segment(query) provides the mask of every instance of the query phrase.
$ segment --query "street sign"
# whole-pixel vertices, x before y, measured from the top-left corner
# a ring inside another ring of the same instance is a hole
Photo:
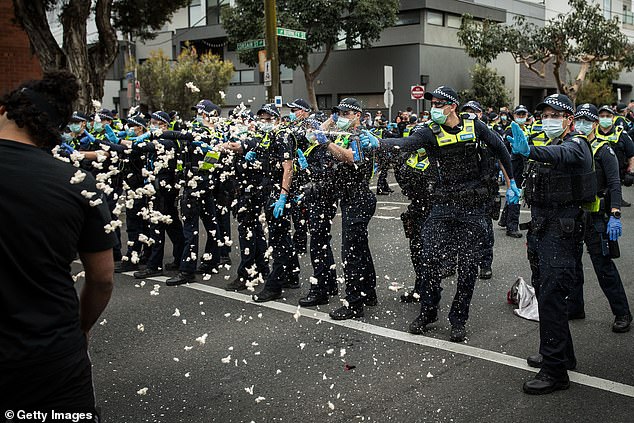
[[[393,94],[391,90],[386,90],[384,93],[384,104],[386,108],[390,108],[393,106],[394,98]]]
[[[424,98],[425,90],[424,86],[418,85],[412,85],[410,91],[411,99],[414,100],[420,100]]]
[[[282,106],[282,96],[275,96],[275,105],[277,108],[281,108]]]
[[[271,63],[270,59],[265,62],[264,73],[264,86],[272,86],[272,78]]]
[[[265,40],[263,39],[253,39],[255,40],[250,40],[238,43],[237,44],[237,51],[241,51],[246,50],[260,48],[265,47]]]
[[[279,36],[298,39],[305,40],[306,40],[306,32],[302,31],[289,29],[278,27],[277,30],[277,35]]]
[[[135,99],[138,103],[140,100],[140,83],[137,79],[137,81],[135,81]]]
[[[389,90],[393,89],[394,85],[393,84],[393,77],[392,66],[384,66],[384,88],[385,90]]]

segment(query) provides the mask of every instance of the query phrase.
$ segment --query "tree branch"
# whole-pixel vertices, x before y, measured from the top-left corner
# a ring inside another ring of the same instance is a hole
[[[328,44],[326,47],[326,51],[324,56],[321,62],[315,69],[311,74],[311,78],[316,78],[323,69],[328,60],[330,55],[333,48],[333,44]]]

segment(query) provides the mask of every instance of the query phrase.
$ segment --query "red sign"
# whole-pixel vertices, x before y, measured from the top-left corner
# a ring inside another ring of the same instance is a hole
[[[425,93],[425,89],[424,86],[419,85],[418,85],[411,86],[410,94],[412,100],[418,100],[423,99]]]

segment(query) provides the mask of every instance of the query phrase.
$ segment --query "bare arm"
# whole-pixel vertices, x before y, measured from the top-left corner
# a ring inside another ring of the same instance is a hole
[[[505,181],[507,188],[510,188],[510,180],[513,178],[509,178],[509,176],[505,168],[502,164],[501,161],[498,161],[499,166],[504,176]]]
[[[293,169],[293,165],[292,167],[293,161],[291,160],[286,160],[282,163],[283,171],[283,175],[280,194],[290,194],[290,188],[292,179]]]
[[[347,163],[354,163],[354,152],[350,149],[345,149],[333,143],[329,143],[327,148],[336,159],[342,162]]]
[[[113,288],[114,261],[111,248],[100,252],[92,253],[80,253],[80,258],[83,264],[85,271],[85,284],[81,292],[80,299],[80,323],[82,331],[87,334],[95,323],[106,307],[110,299]]]

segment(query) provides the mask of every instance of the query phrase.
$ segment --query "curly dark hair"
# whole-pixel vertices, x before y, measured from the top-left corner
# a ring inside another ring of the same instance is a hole
[[[41,80],[28,81],[22,84],[16,89],[0,97],[0,104],[6,108],[8,119],[12,120],[21,128],[26,128],[36,145],[46,148],[51,148],[60,143],[60,131],[68,122],[72,114],[72,104],[78,97],[79,87],[77,79],[73,74],[67,71],[51,71],[45,72]]]

